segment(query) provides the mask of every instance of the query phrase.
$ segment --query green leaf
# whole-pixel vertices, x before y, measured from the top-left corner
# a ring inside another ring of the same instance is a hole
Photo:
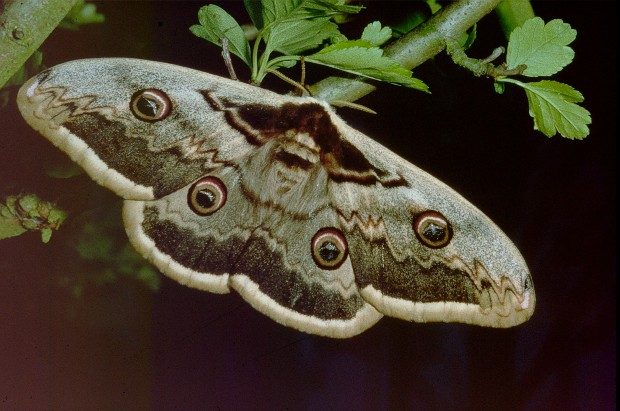
[[[390,39],[392,35],[392,30],[388,27],[381,27],[381,23],[379,21],[375,21],[370,23],[365,27],[361,36],[361,40],[367,41],[374,46],[380,46]]]
[[[20,222],[23,227],[28,230],[33,230],[31,231],[38,230],[40,227],[39,223],[36,219],[20,218]]]
[[[468,49],[472,46],[475,41],[477,37],[477,24],[475,24],[461,36],[461,46],[463,50],[467,50]]]
[[[5,215],[5,209],[8,210],[8,207],[3,207],[0,216],[0,239],[3,239],[20,235],[27,231],[21,224],[19,220],[15,217],[11,215]]]
[[[287,55],[296,55],[308,50],[316,48],[328,39],[339,34],[337,25],[329,20],[329,18],[318,18],[311,20],[296,20],[283,22],[273,26],[269,31],[265,41],[267,45],[266,49],[270,51],[274,50]]]
[[[356,48],[364,48],[368,49],[379,50],[381,55],[383,54],[383,50],[375,46],[367,40],[361,39],[355,40],[346,40],[340,41],[329,46],[325,48],[314,54],[315,55],[329,54],[339,50],[344,50]]]
[[[297,60],[293,58],[291,59],[285,59],[279,58],[272,60],[269,64],[269,69],[276,70],[274,69],[283,68],[290,68],[294,67],[297,63]]]
[[[215,44],[221,46],[221,39],[224,38],[228,39],[230,52],[243,60],[247,65],[251,67],[251,57],[249,44],[242,29],[232,16],[221,8],[215,5],[207,5],[199,9],[198,16],[200,25],[194,25],[190,27],[190,31],[195,35]]]
[[[583,139],[590,133],[587,125],[591,123],[591,117],[589,111],[577,104],[584,100],[583,95],[569,85],[555,81],[545,80],[537,82],[525,83],[512,79],[498,79],[498,81],[515,84],[525,89],[528,101],[530,115],[534,120],[534,128],[540,131],[548,137],[553,137],[558,131],[564,138],[575,139]]]
[[[305,0],[305,9],[317,11],[323,15],[329,15],[333,17],[348,14],[356,14],[363,10],[365,6],[361,6],[346,4],[346,0]]]
[[[83,0],[80,0],[73,6],[59,25],[59,27],[73,30],[77,30],[82,25],[103,23],[106,17],[102,14],[97,12],[95,4],[87,3]]]
[[[258,40],[263,39],[265,47],[256,67],[253,67],[252,82],[260,83],[269,69],[273,69],[292,64],[286,62],[306,51],[317,48],[328,39],[337,38],[340,34],[337,26],[331,19],[344,13],[357,12],[362,7],[345,5],[343,0],[262,0],[262,20],[265,25],[253,47],[254,57],[256,57],[258,49]],[[271,60],[269,55],[276,50],[285,55]]]
[[[22,209],[24,211],[29,214],[34,212],[38,217],[38,212],[36,212],[36,208],[39,202],[40,201],[36,195],[32,194],[31,194],[20,198],[18,201],[19,205]]]
[[[331,44],[335,44],[343,41],[347,41],[349,39],[343,34],[341,32],[330,38],[329,41]]]
[[[440,3],[441,0],[425,0],[425,2],[429,7],[431,10],[432,14],[434,14],[438,12],[438,11],[442,9],[442,5]]]
[[[50,241],[52,234],[52,229],[48,227],[41,229],[41,238],[43,243],[47,243]]]
[[[336,37],[340,34],[337,25],[329,20],[337,14],[358,12],[361,8],[356,6],[348,6],[334,0],[263,0],[263,19],[265,26],[263,37],[266,45],[265,52],[267,56],[274,50],[287,55],[296,55],[308,50],[314,49],[328,39]]]
[[[48,217],[47,218],[49,223],[53,225],[58,226],[63,223],[66,219],[68,214],[64,211],[60,209],[56,208],[52,208],[49,213]]]
[[[262,0],[262,16],[263,24],[267,26],[273,23],[288,17],[289,18],[297,12],[304,0]]]
[[[18,198],[14,196],[10,196],[6,198],[6,206],[12,215],[16,215],[17,211],[17,202]]]
[[[262,0],[262,16],[265,27],[275,23],[279,23],[284,21],[310,19],[324,17],[333,17],[344,14],[351,14],[358,13],[363,7],[347,5],[342,1],[336,0]]]
[[[529,77],[550,76],[560,71],[574,59],[574,51],[567,45],[575,40],[577,32],[568,24],[558,19],[552,20],[546,24],[539,16],[526,21],[522,26],[517,28],[511,33],[507,49],[507,61],[508,69],[513,69],[522,64],[528,66],[522,74]]]
[[[262,29],[264,25],[262,13],[262,4],[260,0],[244,0],[244,5],[249,16],[254,24],[258,30]]]
[[[383,55],[383,50],[364,40],[347,40],[327,47],[316,53],[306,57],[306,61],[336,68],[353,74],[414,88],[424,91],[428,91],[428,86],[420,80],[412,77],[411,71],[402,66],[395,61]]]
[[[11,211],[6,205],[2,204],[0,204],[0,216],[5,217],[14,217],[14,215]]]
[[[48,220],[49,214],[52,209],[53,209],[53,205],[51,203],[44,201],[40,201],[37,205],[37,216],[42,218],[44,220]]]
[[[403,13],[403,17],[402,17],[394,23],[390,25],[396,38],[401,37],[416,27],[430,18],[433,13],[430,6],[426,2],[420,1],[414,1],[407,4],[408,8]]]

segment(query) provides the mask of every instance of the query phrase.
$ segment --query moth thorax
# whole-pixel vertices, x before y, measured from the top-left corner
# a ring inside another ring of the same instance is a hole
[[[319,155],[320,152],[313,139],[306,133],[293,133],[287,132],[286,135],[291,138],[283,139],[278,150],[276,151],[276,155],[279,153],[286,153],[281,155],[282,157],[286,156],[286,158],[282,159],[284,163],[293,167],[298,167],[303,169],[307,169],[318,163],[320,158]]]

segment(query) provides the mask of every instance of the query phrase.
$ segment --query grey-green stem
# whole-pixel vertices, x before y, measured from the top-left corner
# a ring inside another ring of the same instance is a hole
[[[494,50],[492,55],[484,59],[469,58],[457,40],[447,40],[447,52],[451,57],[454,63],[470,71],[476,76],[486,76],[496,78],[508,76],[520,75],[528,66],[521,64],[513,69],[508,69],[503,65],[496,66],[490,62],[494,60],[503,52],[503,48],[500,47]]]

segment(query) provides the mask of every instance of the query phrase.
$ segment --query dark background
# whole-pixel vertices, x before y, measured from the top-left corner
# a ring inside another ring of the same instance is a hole
[[[281,326],[252,309],[235,294],[221,296],[188,289],[163,277],[159,292],[149,291],[141,282],[126,278],[98,286],[89,284],[78,299],[57,281],[64,273],[72,240],[69,229],[55,233],[50,245],[42,244],[36,232],[0,242],[0,409],[50,408],[73,409],[261,409],[266,408],[329,409],[615,409],[616,180],[616,12],[612,1],[535,1],[534,8],[543,19],[562,18],[578,30],[575,62],[556,77],[583,92],[592,115],[591,135],[583,141],[569,141],[558,136],[549,139],[533,130],[524,93],[512,87],[502,97],[494,94],[490,80],[474,78],[441,56],[417,69],[415,74],[430,84],[431,96],[385,84],[361,102],[379,112],[376,116],[345,109],[338,110],[348,122],[453,187],[490,216],[518,246],[532,270],[538,303],[532,320],[514,329],[499,330],[452,324],[416,324],[385,318],[367,332],[345,341],[307,335]],[[56,30],[43,46],[47,66],[73,59],[96,56],[131,56],[171,62],[225,75],[218,49],[188,33],[201,2],[107,2],[97,2],[107,21],[104,25],[86,26],[76,32]],[[58,181],[45,176],[45,159],[63,156],[24,123],[13,103],[0,111],[0,195],[35,192],[76,213],[87,212],[111,196],[84,177]],[[378,19],[387,23],[404,13],[405,3],[375,2],[343,31],[355,38],[367,22]],[[483,57],[505,42],[494,15],[479,23],[477,40],[469,55]],[[222,5],[241,21],[247,21],[239,2],[226,2]],[[329,74],[329,70],[308,65],[311,82]],[[287,86],[272,78],[263,85],[283,92]],[[241,78],[247,73],[237,64]]]

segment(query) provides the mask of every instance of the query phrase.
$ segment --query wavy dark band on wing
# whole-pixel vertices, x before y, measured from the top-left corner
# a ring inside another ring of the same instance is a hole
[[[183,155],[179,146],[174,146],[155,153],[148,148],[147,139],[127,135],[126,125],[118,121],[113,121],[95,112],[91,112],[68,117],[62,125],[85,142],[107,166],[117,171],[137,184],[153,187],[155,197],[161,197],[179,188],[188,184],[205,173],[207,169],[204,159],[192,159]]]
[[[233,272],[246,274],[255,283],[259,286],[260,291],[268,296],[279,304],[302,314],[316,317],[322,319],[351,319],[365,305],[364,301],[356,291],[346,298],[336,289],[331,290],[320,284],[307,281],[298,273],[286,268],[281,255],[270,247],[262,237],[252,237],[247,242],[242,252],[238,257]]]
[[[370,284],[385,295],[404,299],[416,302],[457,302],[479,304],[480,292],[467,273],[460,270],[451,268],[440,262],[433,263],[429,268],[425,268],[411,256],[401,261],[396,260],[385,243],[381,242],[370,243],[354,235],[348,237],[351,248],[353,268],[358,286],[362,288]]]
[[[229,272],[234,254],[238,250],[243,246],[243,240],[232,237],[220,242],[215,238],[198,234],[191,230],[182,228],[167,220],[161,218],[157,208],[147,206],[144,210],[144,219],[142,226],[144,231],[155,243],[158,249],[164,253],[171,256],[182,265],[199,272],[214,274],[224,274]]]

